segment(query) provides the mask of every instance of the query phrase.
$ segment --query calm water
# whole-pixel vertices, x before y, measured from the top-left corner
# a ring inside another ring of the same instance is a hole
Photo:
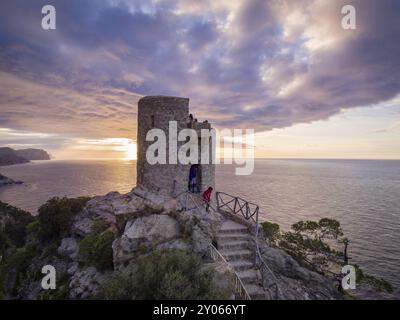
[[[217,189],[229,193],[238,195],[260,205],[263,219],[279,223],[283,229],[288,229],[292,223],[302,219],[318,219],[322,217],[331,217],[340,221],[347,236],[351,239],[350,254],[353,258],[352,263],[358,263],[373,275],[383,277],[389,280],[398,288],[400,287],[400,161],[313,160],[257,160],[254,174],[250,176],[234,176],[234,166],[220,165],[217,169]],[[129,192],[136,182],[136,163],[131,161],[44,161],[14,166],[2,167],[0,172],[12,179],[25,181],[23,185],[10,186],[0,188],[0,200],[17,206],[34,213],[40,205],[53,196],[64,196],[99,195],[112,191]]]

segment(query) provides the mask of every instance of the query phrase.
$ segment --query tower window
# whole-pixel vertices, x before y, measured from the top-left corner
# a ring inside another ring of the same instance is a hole
[[[151,127],[155,127],[155,119],[154,115],[151,115]]]

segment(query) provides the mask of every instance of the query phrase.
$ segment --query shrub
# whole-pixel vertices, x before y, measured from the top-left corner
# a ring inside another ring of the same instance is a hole
[[[343,233],[339,222],[333,219],[323,218],[317,222],[313,221],[300,221],[292,225],[292,231],[284,232],[278,245],[287,252],[301,264],[307,264],[312,268],[321,272],[323,272],[330,269],[332,265],[342,264],[343,254],[330,246],[332,243],[335,247],[339,247],[344,244]]]
[[[266,221],[262,223],[261,223],[264,235],[271,243],[273,243],[279,238],[280,232],[280,226],[277,224]]]
[[[108,225],[107,222],[101,219],[93,222],[91,229],[92,233],[97,235],[102,233],[103,232],[108,229]]]
[[[292,225],[292,231],[284,232],[278,245],[288,253],[302,265],[310,267],[315,270],[323,273],[332,269],[332,266],[341,266],[345,260],[344,254],[329,245],[332,244],[338,247],[343,245],[347,246],[349,240],[345,238],[339,222],[333,219],[323,218],[317,222],[313,221],[300,221]],[[393,292],[393,287],[389,282],[381,278],[379,279],[369,275],[365,274],[359,266],[355,265],[357,282],[364,282],[369,284],[379,291]]]
[[[114,233],[110,231],[106,231],[100,234],[90,234],[81,240],[79,246],[79,258],[85,267],[86,266],[92,265],[100,270],[113,269],[113,257],[112,244],[114,237]]]
[[[26,270],[35,256],[37,252],[35,247],[28,244],[27,246],[17,249],[15,253],[6,260],[0,264],[0,291],[14,293],[15,290],[24,278]]]
[[[43,239],[61,239],[69,230],[73,217],[80,212],[90,198],[86,197],[72,198],[60,198],[56,197],[49,200],[38,209],[39,214],[38,218],[40,223],[40,234]]]
[[[56,289],[52,290],[44,290],[39,294],[38,298],[41,300],[63,300],[68,299],[69,286],[70,280],[70,276],[66,273],[64,273],[60,276],[59,277],[57,273],[57,284]]]
[[[364,272],[357,264],[354,265],[356,272],[356,281],[359,282],[364,282],[369,284],[379,291],[385,291],[389,293],[393,293],[394,289],[390,282],[382,278],[376,278],[372,276],[365,273]]]
[[[213,272],[201,272],[201,259],[197,256],[181,250],[173,250],[171,251],[158,251],[154,252],[149,255],[140,257],[123,271],[117,272],[104,284],[98,298],[103,299],[206,299],[218,299],[227,298],[224,293],[217,289],[213,281]]]
[[[6,250],[12,247],[20,247],[24,245],[26,234],[26,226],[30,223],[35,219],[30,213],[9,205],[0,201],[0,255],[5,257]]]

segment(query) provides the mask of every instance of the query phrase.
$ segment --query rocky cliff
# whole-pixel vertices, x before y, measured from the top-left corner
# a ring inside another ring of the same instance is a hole
[[[232,297],[233,292],[231,274],[225,266],[206,259],[214,228],[220,221],[219,215],[188,215],[179,206],[176,200],[163,198],[159,196],[137,190],[125,195],[114,192],[88,200],[83,198],[75,199],[53,199],[39,209],[39,216],[23,228],[26,232],[24,243],[9,247],[3,255],[3,260],[0,264],[0,297],[7,299],[85,299],[97,297],[105,292],[110,299],[109,289],[114,287],[110,282],[119,277],[130,268],[135,268],[155,252],[163,252],[162,256],[181,261],[178,265],[179,272],[174,272],[158,281],[166,286],[164,294],[158,298],[174,298],[190,299],[202,297],[225,298]],[[57,290],[44,291],[41,286],[41,268],[45,265],[55,266],[57,273]],[[175,290],[171,282],[188,283],[187,291]],[[193,282],[204,283],[193,292]],[[159,290],[142,297],[135,295],[132,298],[147,298]],[[110,298],[116,297],[114,291]],[[182,260],[188,261],[186,266]],[[8,234],[3,232],[0,236]]]
[[[26,149],[16,150],[16,154],[19,156],[28,160],[50,160],[50,156],[49,155],[45,150],[40,149],[36,149],[28,148],[30,149]]]
[[[29,162],[31,160],[50,160],[50,157],[47,152],[41,149],[27,149],[15,150],[11,148],[5,147],[0,147],[0,166],[7,165],[11,165],[25,163]]]
[[[5,147],[1,147],[3,148],[0,148],[0,166],[5,165],[9,165],[25,163],[29,162],[29,160],[17,155],[16,151],[10,148]]]
[[[232,269],[223,262],[215,262],[210,259],[210,244],[215,242],[225,217],[215,212],[209,214],[204,211],[186,210],[177,200],[164,197],[136,187],[132,192],[122,195],[117,192],[92,198],[62,199],[53,198],[39,209],[39,216],[33,218],[29,214],[3,204],[0,208],[0,241],[3,245],[0,266],[0,298],[7,299],[88,299],[93,298],[116,299],[207,299],[234,298]],[[276,276],[282,294],[281,299],[344,299],[330,279],[303,267],[284,251],[270,246],[261,240],[261,254]],[[43,290],[41,284],[42,275],[41,270],[44,265],[53,265],[57,272],[57,290]],[[19,226],[18,232],[13,231],[14,226]],[[13,234],[18,234],[18,239],[13,239]]]

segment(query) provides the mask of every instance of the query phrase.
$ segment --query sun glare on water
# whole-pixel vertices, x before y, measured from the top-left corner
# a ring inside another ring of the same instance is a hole
[[[137,147],[136,143],[129,143],[126,147],[126,152],[127,156],[123,159],[128,160],[136,160],[137,158]]]

